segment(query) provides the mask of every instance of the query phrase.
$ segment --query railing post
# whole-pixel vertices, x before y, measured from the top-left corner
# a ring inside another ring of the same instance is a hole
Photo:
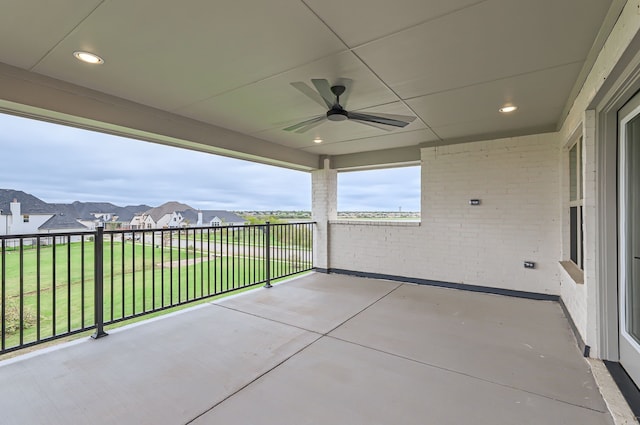
[[[266,220],[266,241],[265,246],[266,254],[266,263],[265,267],[266,281],[265,288],[272,288],[271,281],[271,272],[270,268],[271,254],[270,231],[270,222]]]
[[[103,233],[104,229],[101,222],[96,228],[94,243],[94,314],[96,326],[96,330],[92,337],[94,340],[108,335],[104,330],[104,324],[103,311],[104,307],[103,302],[103,292],[104,288],[103,283]]]

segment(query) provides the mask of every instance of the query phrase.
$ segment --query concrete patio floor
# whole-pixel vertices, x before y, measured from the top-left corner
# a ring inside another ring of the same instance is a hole
[[[82,341],[0,362],[0,424],[349,424],[613,424],[587,363],[581,356],[559,304],[363,278],[313,273],[276,286],[202,305],[177,314],[114,331],[106,338]]]

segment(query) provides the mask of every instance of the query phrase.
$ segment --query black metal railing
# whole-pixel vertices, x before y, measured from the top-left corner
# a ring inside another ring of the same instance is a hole
[[[104,326],[261,284],[270,288],[272,281],[313,269],[313,223],[267,224],[261,225],[127,230],[103,230],[100,226],[94,232],[81,232],[0,236],[0,354],[78,333],[95,329],[94,337],[105,336]]]

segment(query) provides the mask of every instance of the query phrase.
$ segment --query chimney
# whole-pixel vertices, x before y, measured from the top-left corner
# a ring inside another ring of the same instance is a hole
[[[201,210],[198,210],[198,216],[196,225],[198,226],[202,226],[203,222],[203,214]]]
[[[15,221],[21,214],[21,205],[17,200],[15,197],[11,203],[10,202],[10,207],[11,213]]]

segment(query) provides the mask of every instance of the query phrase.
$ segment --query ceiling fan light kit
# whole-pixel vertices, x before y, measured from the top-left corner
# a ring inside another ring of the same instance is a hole
[[[349,119],[348,112],[343,109],[342,109],[333,108],[326,112],[327,119],[331,121],[344,121],[348,119]]]

